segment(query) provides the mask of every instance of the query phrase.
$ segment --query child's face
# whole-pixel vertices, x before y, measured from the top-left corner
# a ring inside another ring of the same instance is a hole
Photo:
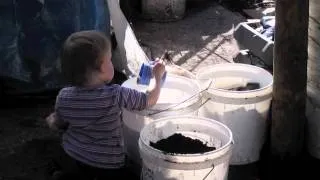
[[[107,82],[111,81],[113,79],[114,73],[114,69],[111,59],[112,54],[110,50],[108,53],[107,53],[103,56],[103,60],[101,66],[101,75],[103,80]]]

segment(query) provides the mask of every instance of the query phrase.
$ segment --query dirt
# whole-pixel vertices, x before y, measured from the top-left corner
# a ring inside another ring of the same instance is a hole
[[[228,89],[226,90],[235,91],[246,91],[260,89],[260,84],[258,83],[247,83],[246,86],[241,86],[233,88]]]
[[[217,148],[213,147],[209,147],[205,144],[203,143],[199,140],[186,137],[179,133],[176,133],[165,139],[162,139],[155,143],[151,142],[150,141],[150,146],[157,149],[167,153],[178,154],[190,154],[203,153],[215,150]]]
[[[55,158],[60,147],[60,135],[57,133],[52,131],[46,126],[44,118],[53,110],[53,105],[54,99],[50,100],[40,100],[35,98],[28,98],[24,99],[18,98],[9,98],[13,101],[7,104],[11,104],[15,103],[15,107],[7,107],[1,106],[0,115],[0,179],[3,180],[19,179],[30,180],[44,180],[49,179],[49,170],[51,166],[51,160]]]

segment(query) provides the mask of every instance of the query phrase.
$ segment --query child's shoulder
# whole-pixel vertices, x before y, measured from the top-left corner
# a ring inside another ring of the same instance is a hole
[[[108,93],[117,91],[121,89],[121,86],[116,84],[111,84],[113,85],[106,85],[98,87],[89,88],[83,87],[74,87],[76,86],[65,87],[60,90],[58,96],[62,97],[67,96],[73,95],[86,94],[99,93],[104,92],[108,92]]]
[[[58,96],[65,96],[71,93],[75,90],[76,87],[69,86],[71,87],[65,87],[61,89],[60,90],[58,94]]]

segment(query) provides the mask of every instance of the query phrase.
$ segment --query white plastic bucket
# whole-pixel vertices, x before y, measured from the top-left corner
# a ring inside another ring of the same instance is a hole
[[[197,81],[180,76],[168,74],[166,79],[161,90],[160,96],[158,101],[156,105],[149,109],[142,111],[138,111],[132,112],[124,109],[123,112],[124,131],[125,145],[127,153],[129,160],[133,161],[134,165],[141,165],[141,161],[139,152],[138,141],[140,134],[141,129],[146,125],[156,119],[169,116],[176,115],[197,115],[200,104],[201,106],[200,86]],[[121,86],[132,88],[142,92],[145,92],[149,86],[139,85],[136,82],[136,78],[125,81]],[[166,110],[169,107],[173,107],[173,108]]]
[[[231,130],[226,126],[212,119],[188,116],[183,116],[181,117],[169,117],[160,119],[152,122],[143,128],[140,135],[139,144],[140,151],[143,162],[143,167],[141,175],[141,179],[146,180],[201,180],[208,179],[223,180],[227,178],[229,162],[232,152],[232,145],[233,143]],[[156,142],[172,135],[175,133],[180,133],[184,136],[199,140],[208,145],[216,147],[216,150],[204,153],[192,154],[169,154],[161,151],[150,146],[150,142]]]
[[[202,116],[215,119],[227,125],[231,130],[233,132],[235,144],[230,164],[235,165],[249,164],[259,160],[261,150],[265,140],[266,130],[266,123],[267,115],[269,111],[272,98],[273,77],[270,73],[263,69],[255,66],[243,64],[220,64],[207,67],[200,69],[197,78],[203,87],[207,87],[211,82],[211,85],[203,95],[204,100],[210,99],[199,111],[199,116]],[[249,82],[255,82],[260,83],[260,88],[255,90],[241,91],[236,91],[224,90],[235,86],[244,85]]]

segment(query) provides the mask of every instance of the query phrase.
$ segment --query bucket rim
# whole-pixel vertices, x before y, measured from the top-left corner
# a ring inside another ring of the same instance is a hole
[[[224,124],[216,120],[204,117],[193,116],[187,115],[189,116],[173,116],[161,118],[153,121],[147,125],[141,130],[139,140],[139,147],[141,151],[140,143],[144,145],[143,146],[157,154],[158,154],[157,157],[165,160],[166,161],[173,163],[182,163],[179,161],[183,161],[185,163],[194,163],[201,162],[216,158],[216,157],[221,156],[218,154],[222,154],[231,150],[232,145],[234,144],[233,135],[233,134],[230,128],[229,128]],[[142,134],[146,131],[147,127],[148,127],[159,122],[173,120],[176,119],[193,119],[210,122],[211,123],[213,122],[224,128],[227,132],[229,136],[229,138],[227,142],[222,146],[212,151],[207,152],[203,153],[185,154],[177,154],[165,153],[162,151],[152,147],[145,141],[141,138]],[[177,160],[177,159],[182,159],[178,161]]]
[[[201,92],[201,86],[199,82],[195,79],[194,79],[179,75],[168,73],[167,75],[167,79],[171,77],[172,78],[176,78],[180,80],[185,80],[183,81],[190,83],[191,81],[194,86],[192,87],[197,89],[196,90],[197,92],[192,95],[196,95],[188,100],[189,97],[185,98],[186,102],[182,103],[175,108],[170,111],[175,111],[191,107],[195,104],[196,104],[202,101]],[[134,112],[140,114],[144,115],[153,114],[153,113],[158,111],[162,111],[164,109],[152,108],[153,107],[140,111],[136,111]],[[136,81],[134,80],[138,77],[134,77],[125,81],[120,85],[123,87],[128,87],[123,85],[126,84],[124,83],[131,81]],[[177,104],[179,104],[178,102]]]
[[[271,88],[272,90],[273,84],[273,76],[271,73],[264,69],[260,67],[252,65],[240,63],[222,63],[220,64],[211,65],[204,67],[200,68],[196,74],[196,79],[197,81],[202,80],[210,80],[210,78],[206,79],[200,79],[199,76],[206,70],[214,68],[230,66],[239,67],[245,67],[253,69],[256,69],[267,74],[268,76],[272,77],[270,83],[267,85],[258,89],[252,90],[240,91],[226,90],[218,88],[212,87],[208,88],[207,92],[210,93],[212,93],[212,91],[223,93],[235,94],[240,95],[238,94],[244,95],[252,93],[259,92],[270,89]]]

